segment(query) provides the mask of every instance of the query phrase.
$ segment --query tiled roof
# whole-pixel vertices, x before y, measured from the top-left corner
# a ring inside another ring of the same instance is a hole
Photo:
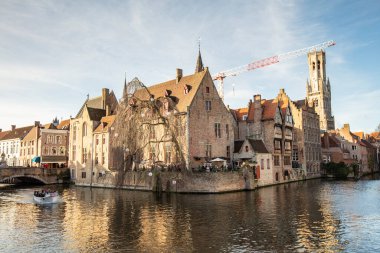
[[[256,153],[269,153],[265,145],[262,140],[258,140],[248,139],[248,140],[251,145],[253,149]]]
[[[70,127],[70,119],[65,119],[67,120],[62,120],[58,126],[57,125],[57,129],[66,130],[68,130]]]
[[[299,100],[294,102],[294,104],[295,104],[297,108],[301,108],[302,107],[306,104],[306,100],[304,98],[303,100]]]
[[[42,128],[47,129],[56,129],[56,127],[53,123],[49,123],[42,126],[44,127]]]
[[[380,132],[372,132],[374,133],[370,133],[369,135],[374,138],[376,139],[380,139]]]
[[[234,153],[239,153],[240,150],[244,142],[243,140],[238,140],[240,141],[235,141],[234,144]]]
[[[276,115],[276,111],[278,107],[278,103],[277,100],[273,99],[269,100],[266,100],[262,101],[263,111],[262,120],[269,120],[274,119],[275,115]]]
[[[15,139],[19,138],[21,139],[35,126],[26,126],[28,127],[17,128],[14,130],[8,131],[8,132],[1,140]]]
[[[95,108],[97,109],[101,109],[103,108],[102,101],[102,96],[98,96],[100,97],[96,97],[88,100],[86,102],[87,107]]]
[[[235,112],[236,117],[238,121],[242,121],[243,120],[243,116],[246,115],[248,115],[248,108],[240,108],[232,110]]]
[[[5,132],[0,132],[0,140],[1,140],[11,131],[3,131]]]
[[[207,67],[204,71],[200,72],[190,75],[182,77],[178,83],[176,83],[176,79],[161,83],[151,86],[146,89],[140,89],[135,92],[134,96],[140,99],[145,100],[150,99],[150,95],[153,95],[155,99],[161,97],[165,97],[165,94],[167,94],[167,91],[170,91],[170,97],[175,101],[175,105],[176,109],[180,112],[186,112],[187,108],[193,100],[194,96],[206,75],[211,78]],[[186,95],[184,91],[186,86],[190,88]]]
[[[35,140],[37,139],[38,129],[35,125],[25,136],[23,139],[23,141],[28,141]]]
[[[95,130],[94,132],[99,133],[103,132],[107,132],[110,127],[111,127],[115,120],[116,116],[115,115],[112,115],[108,116],[102,117],[99,125]]]
[[[100,121],[102,117],[106,115],[106,110],[101,109],[91,108],[87,107],[88,112],[90,119],[90,120],[95,121]]]
[[[357,136],[361,139],[364,139],[364,132],[353,132],[352,134],[356,135]]]
[[[377,148],[366,140],[362,139],[360,142],[360,144],[368,148],[376,149]]]

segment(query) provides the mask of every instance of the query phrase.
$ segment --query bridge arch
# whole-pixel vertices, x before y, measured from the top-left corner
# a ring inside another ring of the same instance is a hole
[[[18,181],[29,183],[42,184],[50,184],[45,180],[37,176],[31,175],[11,175],[13,176],[2,178],[4,179],[0,179],[0,183],[14,183],[15,180]]]

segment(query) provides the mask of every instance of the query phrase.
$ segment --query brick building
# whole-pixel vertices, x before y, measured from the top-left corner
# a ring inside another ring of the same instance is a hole
[[[294,102],[290,102],[290,105],[294,121],[293,150],[292,159],[293,163],[293,167],[300,167],[308,178],[315,177],[320,177],[321,148],[320,135],[319,115],[315,112],[313,104],[309,105],[306,100],[299,100]]]
[[[235,121],[219,96],[208,69],[203,67],[202,59],[199,52],[195,73],[190,75],[184,76],[181,69],[177,69],[175,79],[147,87],[142,84],[138,90],[126,88],[134,92],[124,92],[123,104],[121,104],[115,123],[115,130],[119,136],[118,141],[112,149],[121,150],[126,154],[119,154],[120,159],[115,159],[114,167],[132,169],[149,168],[155,165],[178,169],[196,169],[216,158],[224,160],[228,163],[232,162]],[[133,164],[129,165],[117,163],[124,158],[133,157]]]
[[[290,101],[282,88],[277,97],[269,100],[261,99],[261,95],[255,95],[253,101],[250,100],[247,108],[242,108],[232,111],[237,122],[236,140],[244,140],[249,139],[258,140],[262,140],[268,151],[272,154],[273,160],[273,168],[274,178],[276,182],[283,181],[289,179],[296,179],[298,173],[292,169],[291,157],[292,155],[293,129],[294,123],[292,113],[290,106]]]

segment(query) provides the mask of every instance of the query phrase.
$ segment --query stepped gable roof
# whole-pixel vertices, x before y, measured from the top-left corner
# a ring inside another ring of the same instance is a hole
[[[64,130],[69,130],[70,128],[70,119],[65,119],[67,120],[63,120],[58,124],[57,129]]]
[[[237,140],[239,141],[234,141],[234,153],[239,153],[240,150],[244,142],[243,140]]]
[[[18,139],[23,139],[34,126],[29,126],[25,127],[17,128],[14,130],[10,130],[1,140],[15,139],[20,138]]]
[[[89,116],[90,120],[95,121],[100,121],[102,117],[104,117],[106,114],[106,110],[94,108],[87,107],[87,109]]]
[[[108,115],[110,116],[105,116],[101,118],[100,123],[97,128],[96,128],[94,132],[97,133],[107,132],[114,122],[116,117],[115,115]]]
[[[171,91],[170,97],[175,98],[176,104],[176,109],[180,112],[186,112],[188,106],[190,106],[197,91],[203,79],[207,76],[212,80],[208,70],[208,67],[204,71],[198,72],[187,76],[183,76],[177,84],[176,79],[150,86],[145,89],[141,89],[137,90],[134,94],[135,97],[142,100],[149,100],[151,94],[156,99],[165,96],[167,90]],[[186,95],[185,93],[185,89],[186,85],[189,89]]]
[[[253,149],[256,153],[269,153],[265,145],[262,140],[258,140],[248,139],[248,140],[251,145]]]
[[[236,116],[237,121],[243,121],[243,117],[244,115],[248,115],[248,108],[240,108],[236,109],[233,109],[234,112]]]
[[[3,131],[5,132],[0,132],[0,140],[1,140],[11,131]]]

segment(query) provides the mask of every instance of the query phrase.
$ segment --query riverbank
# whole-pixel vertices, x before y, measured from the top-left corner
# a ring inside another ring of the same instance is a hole
[[[317,176],[307,178],[301,174],[293,174],[286,177],[277,177],[277,181],[273,179],[256,179],[254,173],[245,169],[241,171],[227,172],[212,172],[194,173],[190,172],[146,171],[132,171],[126,172],[122,175],[115,173],[110,173],[100,176],[93,176],[91,183],[79,180],[75,180],[75,185],[78,186],[104,188],[112,188],[142,191],[171,192],[176,193],[222,193],[254,190],[259,188],[301,181],[309,179],[316,179],[321,177]]]
[[[0,183],[0,189],[8,187],[14,186],[14,184],[4,184]]]

